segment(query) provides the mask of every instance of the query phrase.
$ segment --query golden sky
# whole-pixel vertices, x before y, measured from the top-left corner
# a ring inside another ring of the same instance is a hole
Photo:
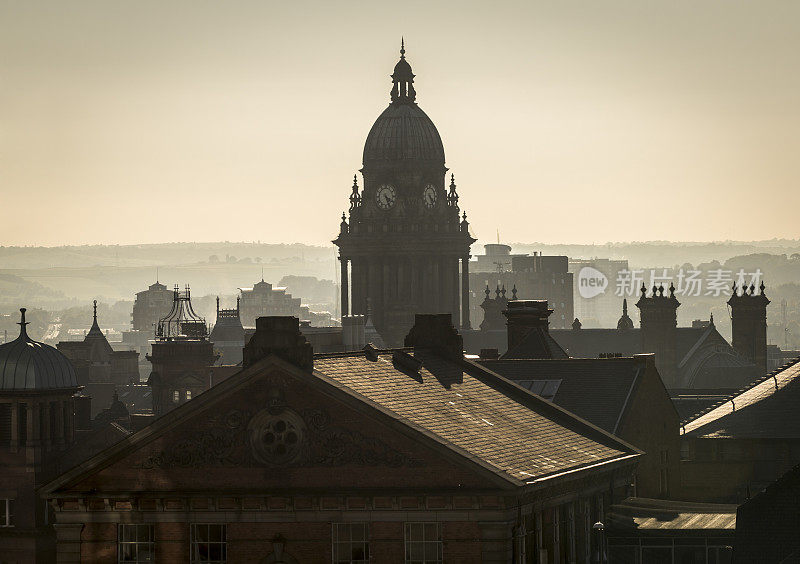
[[[678,1],[441,2],[305,2],[229,1],[0,0],[0,245],[239,240],[327,244],[336,234],[369,128],[386,105],[401,35],[405,36],[408,59],[416,74],[417,100],[438,127],[473,230],[480,239],[494,239],[497,228],[506,242],[570,243],[666,239],[673,240],[761,239],[800,236],[796,221],[800,172],[800,1]]]

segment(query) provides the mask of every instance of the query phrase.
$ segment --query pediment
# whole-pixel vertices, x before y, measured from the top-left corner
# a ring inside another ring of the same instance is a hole
[[[383,488],[401,483],[410,487],[441,487],[486,486],[499,479],[463,456],[443,448],[429,437],[393,419],[362,400],[336,388],[311,373],[304,372],[273,356],[227,379],[74,470],[62,475],[42,490],[65,494],[93,489],[108,492],[175,490],[210,491],[221,489],[274,491],[289,488]]]

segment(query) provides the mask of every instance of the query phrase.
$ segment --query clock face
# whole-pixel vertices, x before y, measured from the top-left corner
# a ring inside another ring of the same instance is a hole
[[[396,192],[394,187],[388,184],[384,184],[378,187],[376,194],[376,203],[380,209],[387,210],[393,207],[396,201]]]
[[[434,185],[428,184],[425,188],[423,192],[423,200],[424,204],[427,208],[431,209],[436,206],[437,198],[437,193]]]

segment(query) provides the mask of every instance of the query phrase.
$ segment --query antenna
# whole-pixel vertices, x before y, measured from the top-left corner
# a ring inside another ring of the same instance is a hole
[[[497,230],[497,244],[500,244],[499,227]]]

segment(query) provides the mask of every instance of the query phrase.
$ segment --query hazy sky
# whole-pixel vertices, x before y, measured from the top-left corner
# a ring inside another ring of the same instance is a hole
[[[475,235],[492,240],[498,227],[504,241],[593,242],[664,239],[681,240],[757,239],[800,236],[797,222],[800,169],[800,1],[681,1],[421,2],[114,1],[0,0],[0,244],[124,243],[205,240],[327,243],[336,235],[368,130],[386,105],[401,34],[406,37],[407,56],[416,74],[417,100],[438,127]]]

